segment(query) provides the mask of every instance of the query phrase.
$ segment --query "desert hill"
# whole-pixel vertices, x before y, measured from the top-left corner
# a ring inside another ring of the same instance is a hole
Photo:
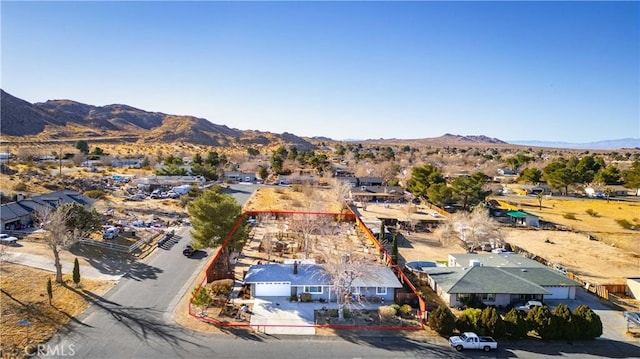
[[[6,141],[21,140],[20,137],[27,136],[32,140],[48,141],[54,139],[62,140],[67,139],[89,138],[93,139],[126,137],[130,141],[132,137],[140,142],[181,142],[212,146],[257,145],[292,145],[304,150],[315,147],[309,141],[289,133],[277,134],[252,130],[244,131],[213,123],[205,119],[192,116],[175,115],[146,111],[122,104],[117,104],[102,106],[94,106],[70,100],[51,100],[40,103],[29,103],[0,89],[1,101],[0,105],[1,111],[0,134],[7,136]]]

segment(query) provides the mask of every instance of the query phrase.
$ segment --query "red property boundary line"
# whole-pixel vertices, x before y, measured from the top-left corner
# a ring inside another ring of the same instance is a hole
[[[381,251],[387,264],[396,274],[403,284],[407,284],[417,297],[419,302],[419,308],[417,312],[417,317],[421,319],[426,315],[426,304],[423,298],[418,293],[417,289],[396,263],[394,263],[386,249],[380,244],[371,231],[353,211],[345,212],[306,212],[284,211],[275,211],[272,210],[268,211],[244,211],[232,229],[207,265],[197,290],[190,296],[188,312],[189,316],[208,323],[224,327],[302,327],[308,328],[309,327],[333,329],[363,329],[386,330],[417,330],[424,329],[424,321],[420,320],[420,326],[395,326],[347,325],[282,325],[272,324],[252,325],[249,323],[234,323],[222,322],[210,317],[200,316],[194,312],[192,303],[197,292],[207,284],[207,274],[220,255],[222,249],[226,247],[236,231],[245,221],[248,216],[269,214],[274,216],[283,215],[318,215],[333,216],[337,218],[349,218],[353,219],[368,237],[371,242]]]

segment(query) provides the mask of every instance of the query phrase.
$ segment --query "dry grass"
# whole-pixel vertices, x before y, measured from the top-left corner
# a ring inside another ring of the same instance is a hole
[[[625,219],[632,223],[640,223],[640,203],[636,202],[610,201],[595,199],[562,199],[544,198],[541,210],[537,199],[526,197],[509,197],[508,202],[516,205],[526,211],[539,216],[545,221],[560,224],[573,230],[593,235],[600,241],[632,252],[640,255],[640,232],[636,231],[623,229],[616,221],[616,219]],[[575,220],[565,218],[565,213],[575,213]],[[588,214],[589,210],[598,214],[595,216]]]
[[[303,191],[299,191],[296,187],[284,187],[280,188],[259,188],[245,205],[243,209],[248,210],[266,211],[270,210],[275,211],[307,211],[330,212],[340,212],[340,205],[335,199],[334,195],[330,190],[320,188],[314,189],[313,198],[309,199]]]
[[[2,311],[0,317],[0,331],[2,338],[0,345],[3,353],[25,354],[23,349],[27,343],[26,328],[17,324],[19,320],[28,320],[31,324],[29,331],[29,343],[39,343],[45,341],[73,318],[83,312],[90,304],[86,299],[86,293],[101,295],[113,286],[113,282],[82,279],[80,288],[75,290],[70,276],[64,275],[65,285],[60,285],[53,283],[53,305],[49,306],[46,288],[47,278],[55,279],[54,273],[5,262],[0,269],[0,295]]]

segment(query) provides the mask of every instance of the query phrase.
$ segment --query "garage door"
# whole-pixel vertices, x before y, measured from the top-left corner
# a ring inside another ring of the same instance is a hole
[[[257,283],[255,287],[255,297],[266,296],[287,296],[287,297],[291,295],[290,283],[276,282],[271,283]]]
[[[569,287],[543,287],[547,290],[553,294],[543,296],[545,297],[543,298],[545,299],[569,299]]]

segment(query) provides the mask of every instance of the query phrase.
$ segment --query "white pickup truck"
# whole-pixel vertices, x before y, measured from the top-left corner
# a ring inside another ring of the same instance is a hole
[[[449,338],[449,344],[453,347],[458,351],[462,351],[464,349],[481,349],[488,353],[492,349],[497,349],[497,343],[492,337],[484,336],[479,336],[475,333],[471,332],[465,332],[458,336],[453,336]]]

